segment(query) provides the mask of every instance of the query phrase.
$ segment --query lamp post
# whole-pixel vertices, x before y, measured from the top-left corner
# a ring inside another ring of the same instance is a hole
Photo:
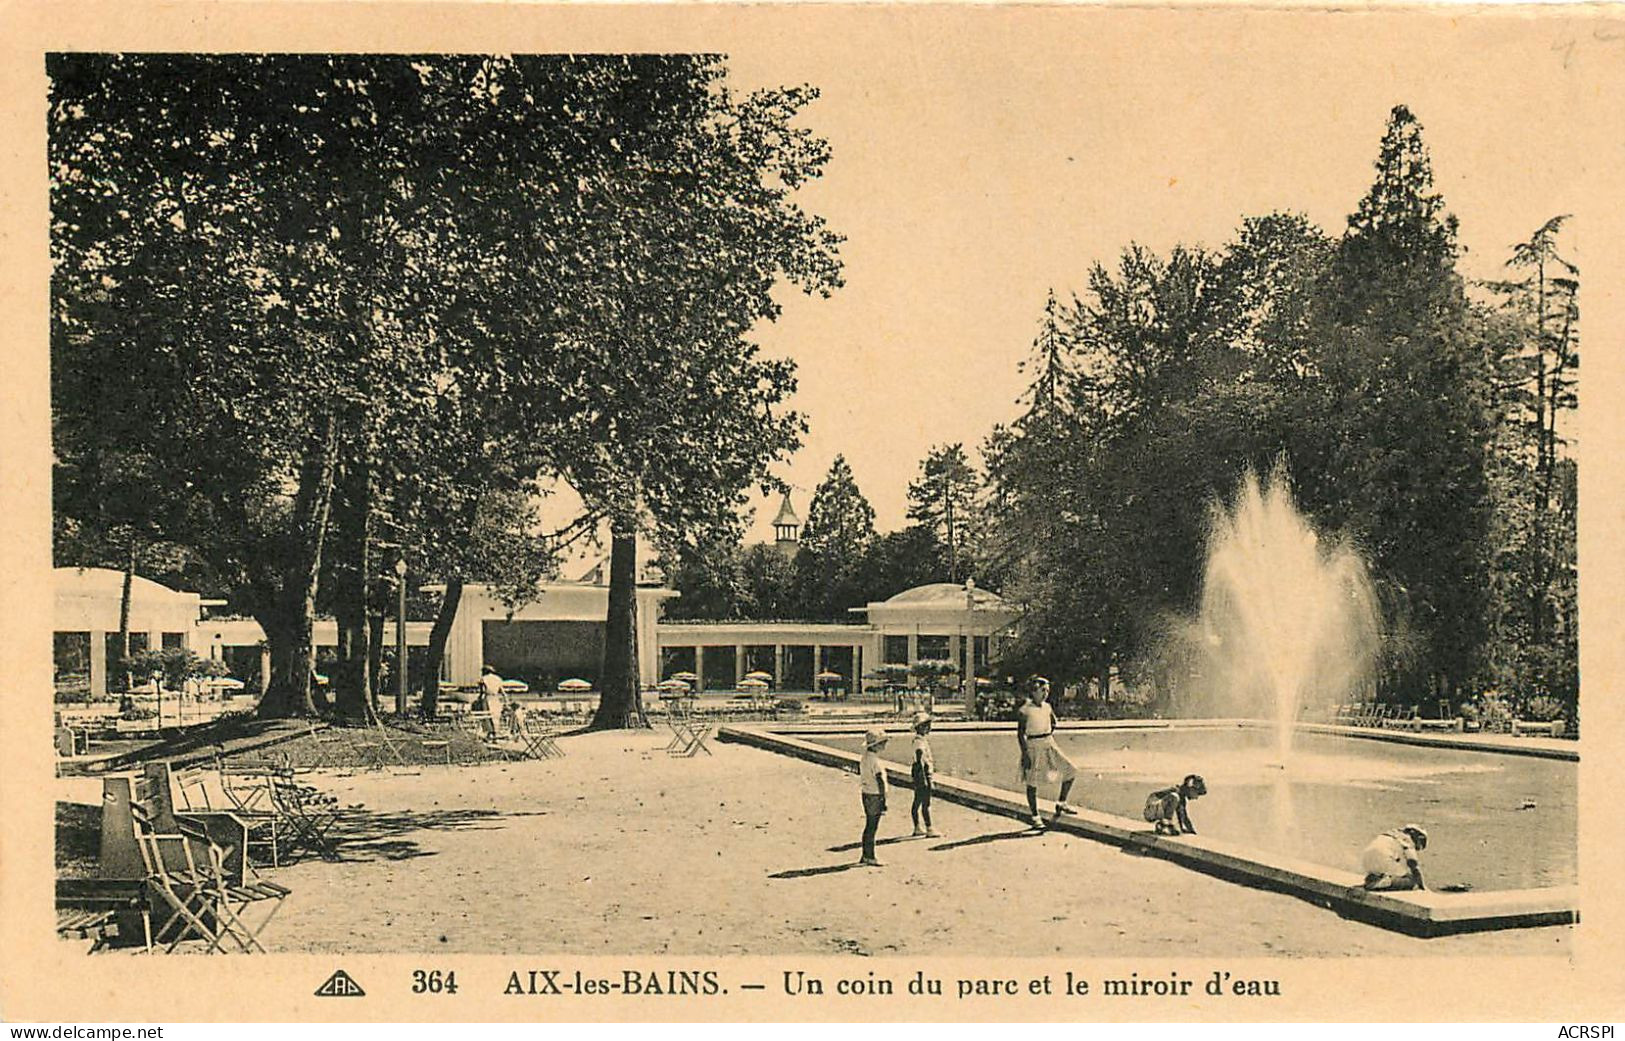
[[[406,598],[406,583],[407,565],[403,557],[395,563],[395,571],[397,578],[397,587],[396,680],[395,709],[397,716],[405,716],[408,684],[407,677]]]

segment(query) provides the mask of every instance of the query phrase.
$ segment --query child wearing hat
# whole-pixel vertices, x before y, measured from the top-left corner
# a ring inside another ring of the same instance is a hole
[[[934,760],[928,736],[932,726],[932,717],[928,712],[920,711],[914,716],[914,736],[912,740],[912,750],[911,775],[914,795],[911,810],[914,837],[939,837],[940,833],[935,830],[932,824],[930,807],[932,794],[932,780],[934,769]]]
[[[1196,834],[1188,814],[1188,802],[1207,793],[1204,779],[1199,775],[1192,774],[1185,777],[1179,785],[1161,789],[1148,796],[1144,809],[1144,816],[1147,821],[1154,823],[1156,832],[1163,835]]]
[[[1422,890],[1426,888],[1419,867],[1419,854],[1428,844],[1427,832],[1418,825],[1408,824],[1397,829],[1380,834],[1369,843],[1361,853],[1361,866],[1365,874],[1364,889],[1374,891]]]
[[[887,735],[881,729],[869,729],[865,735],[865,750],[859,765],[861,794],[865,817],[865,825],[862,837],[862,854],[859,862],[861,866],[878,867],[883,866],[875,854],[875,840],[879,822],[886,809],[886,780],[885,769],[879,757],[888,740]]]

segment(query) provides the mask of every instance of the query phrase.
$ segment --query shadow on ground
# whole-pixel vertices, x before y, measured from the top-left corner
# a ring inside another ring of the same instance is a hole
[[[539,811],[506,813],[490,810],[456,810],[373,812],[359,806],[341,810],[326,836],[332,842],[334,857],[324,859],[307,848],[300,849],[286,863],[309,862],[361,863],[372,861],[401,861],[435,854],[410,836],[426,832],[437,832],[499,829],[505,819],[539,815]],[[97,873],[100,850],[101,806],[58,801],[55,808],[55,859],[59,877],[94,877]],[[289,832],[289,844],[298,844],[293,832]]]
[[[1045,833],[1031,828],[1023,828],[1018,830],[986,833],[960,840],[929,847],[932,852],[948,851],[961,848],[1006,840],[1038,837]]]
[[[450,810],[375,812],[360,808],[342,810],[328,835],[333,840],[338,862],[397,861],[435,855],[433,850],[424,850],[419,842],[407,837],[416,833],[477,830],[498,830],[505,819],[534,814],[464,809]]]
[[[874,842],[876,846],[887,845],[903,842],[915,841],[924,836],[917,836],[907,835],[878,839]],[[861,850],[862,845],[860,841],[826,848],[828,852],[835,853]]]
[[[769,879],[790,879],[810,877],[833,874],[850,870],[864,866],[854,861],[849,861],[838,864],[786,870],[768,875]]]

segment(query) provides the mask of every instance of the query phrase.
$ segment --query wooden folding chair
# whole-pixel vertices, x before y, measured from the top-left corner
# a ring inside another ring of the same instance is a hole
[[[185,813],[230,812],[246,826],[245,852],[252,856],[257,852],[274,867],[281,867],[283,847],[282,820],[271,794],[270,776],[226,773],[218,756],[214,770],[200,768],[170,773],[171,792],[176,810]]]
[[[341,761],[346,758],[345,753],[348,749],[348,743],[332,731],[335,729],[324,725],[311,724],[305,736],[309,738],[314,760],[311,768],[332,768],[348,765]]]
[[[557,745],[555,728],[531,712],[518,719],[518,728],[515,736],[521,744],[524,758],[537,760],[564,756],[564,751]]]
[[[397,742],[382,723],[370,723],[364,729],[364,734],[351,735],[355,748],[368,750],[373,758],[372,769],[383,770],[391,766],[404,766],[408,765],[398,746]]]
[[[673,754],[687,742],[687,719],[688,711],[685,706],[686,698],[668,697],[664,699],[666,711],[667,723],[673,734],[665,749],[666,753]]]
[[[673,738],[666,748],[667,753],[675,757],[694,757],[702,750],[708,755],[714,755],[706,743],[712,729],[712,724],[701,719],[693,710],[692,699],[678,698],[669,702],[668,722],[673,731]]]
[[[148,890],[170,913],[152,933],[159,944],[168,941],[167,954],[189,938],[207,941],[206,953],[227,952],[225,945],[228,940],[242,953],[267,952],[258,938],[292,890],[274,883],[227,873],[224,852],[202,830],[177,819],[177,833],[160,833],[140,805],[135,806],[136,839],[148,873]],[[249,922],[249,909],[257,904],[269,905],[257,923]]]
[[[280,833],[273,866],[281,866],[291,852],[295,861],[304,852],[330,860],[338,859],[336,847],[329,834],[338,819],[338,799],[315,787],[297,782],[291,767],[274,765],[249,766],[241,763],[231,764],[217,760],[224,789],[231,800],[250,821],[269,816]]]

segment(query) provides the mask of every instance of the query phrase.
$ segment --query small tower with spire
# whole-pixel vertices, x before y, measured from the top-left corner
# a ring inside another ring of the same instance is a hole
[[[788,559],[794,557],[799,547],[799,534],[801,522],[792,505],[789,490],[784,493],[778,512],[773,521],[775,536],[775,547]]]

